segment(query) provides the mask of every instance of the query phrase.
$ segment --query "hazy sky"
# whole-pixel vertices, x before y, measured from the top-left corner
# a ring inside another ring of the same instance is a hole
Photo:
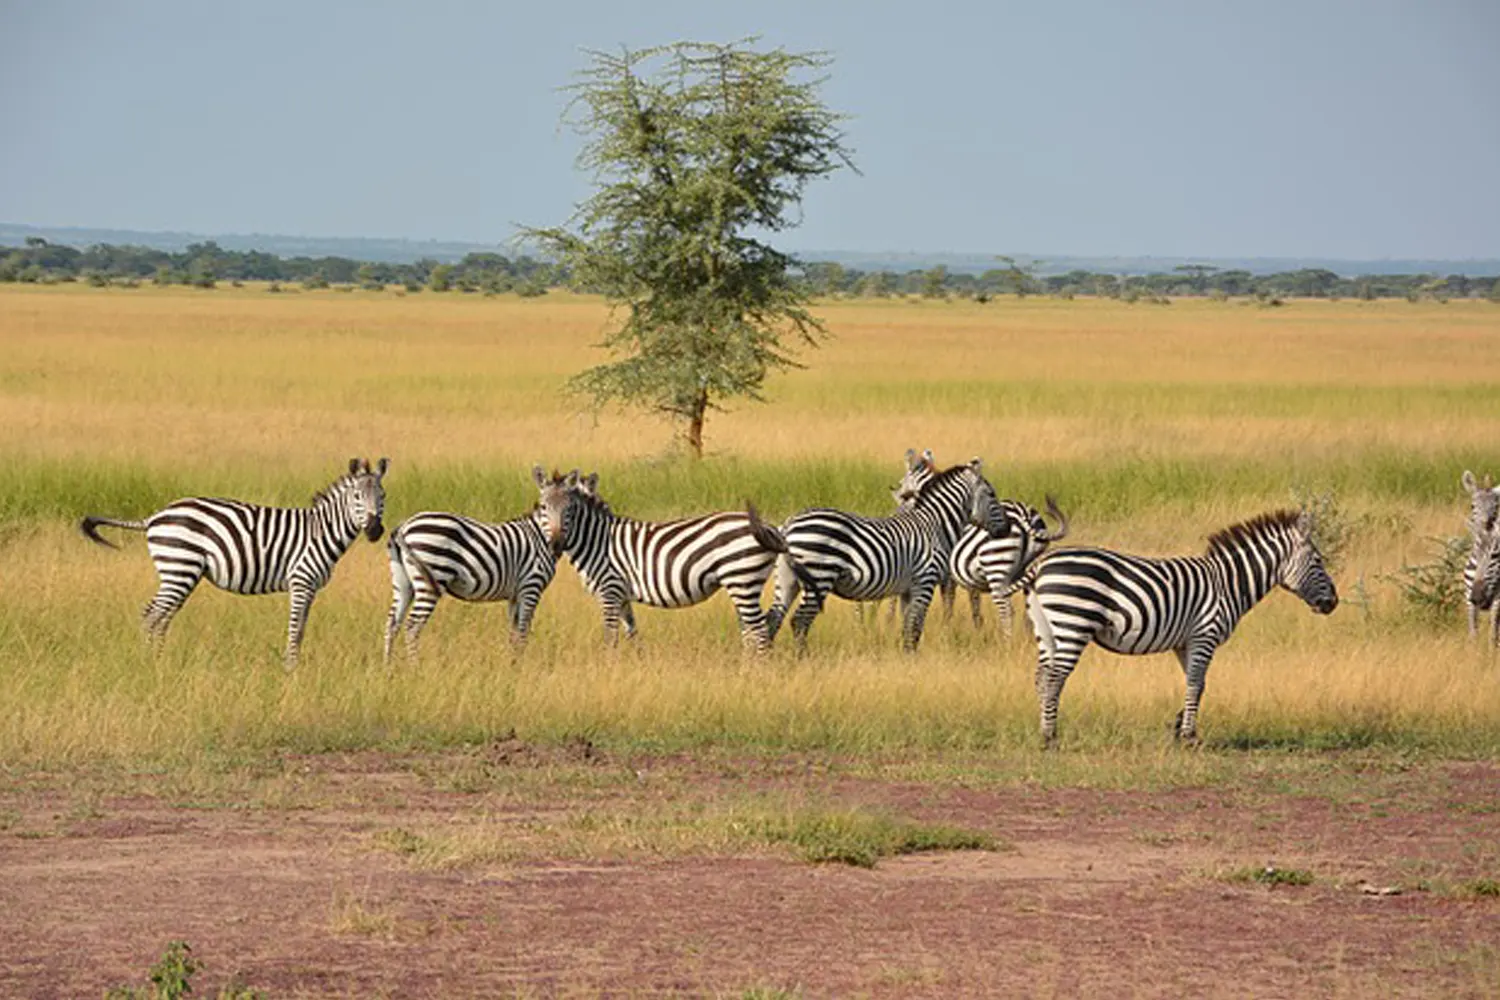
[[[846,129],[862,175],[844,172],[809,188],[802,226],[780,240],[791,250],[950,251],[1050,255],[1500,257],[1500,1],[1132,3],[1116,0],[989,2],[572,0],[490,3],[281,0],[0,0],[0,221],[58,226],[506,242],[517,224],[560,224],[591,188],[573,162],[579,139],[558,125],[565,83],[588,62],[584,50],[761,36],[765,46],[827,50],[835,60],[823,92],[830,107],[851,116]]]

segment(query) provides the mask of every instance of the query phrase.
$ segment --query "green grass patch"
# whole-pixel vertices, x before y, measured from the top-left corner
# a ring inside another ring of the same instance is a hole
[[[997,849],[996,841],[988,834],[946,825],[923,824],[857,809],[804,810],[785,817],[768,820],[757,831],[769,843],[790,845],[800,858],[811,863],[839,863],[868,869],[882,858],[922,852],[968,850],[992,851]]]

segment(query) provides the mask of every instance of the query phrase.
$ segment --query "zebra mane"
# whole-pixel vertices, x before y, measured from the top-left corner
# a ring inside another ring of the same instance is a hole
[[[590,510],[602,512],[609,515],[613,514],[612,508],[604,498],[583,489],[575,489],[571,491],[576,501]]]
[[[963,473],[971,469],[970,464],[961,464],[936,472],[920,486],[915,496],[915,501],[920,503],[922,499],[940,488],[939,484],[945,484],[961,477]]]
[[[352,483],[354,479],[353,474],[346,474],[339,477],[327,486],[315,492],[311,497],[310,506],[315,507]]]
[[[1219,554],[1235,550],[1241,547],[1243,543],[1264,536],[1270,529],[1295,528],[1301,515],[1299,511],[1290,508],[1262,514],[1243,522],[1227,527],[1211,535],[1208,540],[1208,554]]]

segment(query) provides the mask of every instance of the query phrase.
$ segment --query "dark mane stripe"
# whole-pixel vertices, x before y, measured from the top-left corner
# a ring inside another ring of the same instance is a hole
[[[1208,552],[1212,554],[1238,549],[1246,542],[1262,536],[1270,529],[1290,528],[1295,526],[1299,519],[1300,511],[1284,509],[1262,514],[1243,522],[1225,528],[1211,535],[1208,540]]]
[[[938,489],[940,483],[947,483],[959,477],[966,471],[970,470],[970,466],[966,464],[960,464],[935,473],[921,485],[916,495],[916,500],[919,501]]]

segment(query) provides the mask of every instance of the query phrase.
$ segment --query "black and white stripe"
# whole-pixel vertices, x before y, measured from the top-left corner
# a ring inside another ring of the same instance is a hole
[[[1461,478],[1461,484],[1470,496],[1470,509],[1467,525],[1472,541],[1470,552],[1463,571],[1463,590],[1465,597],[1469,635],[1477,638],[1479,614],[1490,609],[1495,602],[1495,590],[1483,578],[1480,567],[1481,549],[1496,529],[1500,514],[1500,487],[1494,486],[1488,474],[1479,482],[1471,471],[1465,470]],[[1500,645],[1500,609],[1497,609],[1492,625],[1493,640]]]
[[[1338,604],[1337,592],[1311,536],[1312,524],[1309,514],[1280,510],[1213,534],[1204,556],[1162,559],[1143,558],[1095,548],[1056,549],[1034,562],[1021,579],[1039,650],[1036,684],[1041,708],[1041,731],[1044,743],[1054,742],[1060,691],[1090,641],[1122,655],[1175,651],[1186,677],[1186,697],[1174,731],[1180,739],[1193,741],[1207,669],[1216,649],[1227,640],[1239,619],[1277,585],[1294,592],[1318,613],[1329,614]]]
[[[382,457],[373,471],[367,461],[351,460],[348,473],[317,494],[308,508],[278,508],[219,498],[183,498],[140,522],[93,516],[81,520],[82,533],[99,544],[115,547],[96,532],[101,524],[146,532],[148,548],[159,579],[158,591],[143,613],[143,624],[152,643],[162,641],[172,620],[202,578],[222,589],[243,595],[288,591],[290,606],[285,665],[289,670],[296,665],[309,608],[317,592],[327,583],[337,562],[360,533],[375,542],[383,535],[384,476],[389,461]]]
[[[519,650],[526,642],[537,605],[555,573],[567,513],[578,480],[576,471],[568,480],[556,475],[549,479],[541,466],[533,467],[533,479],[539,489],[539,501],[528,515],[499,523],[488,523],[452,513],[424,512],[413,515],[392,530],[388,545],[393,595],[386,628],[384,654],[389,663],[396,633],[403,625],[408,659],[416,658],[420,634],[444,594],[469,602],[508,601],[512,645]]]
[[[781,528],[789,552],[778,564],[770,628],[774,637],[800,590],[801,601],[792,617],[793,633],[800,647],[805,645],[807,632],[830,594],[852,601],[876,601],[896,596],[904,600],[903,648],[916,649],[934,589],[945,579],[950,550],[966,524],[973,524],[997,538],[1013,529],[976,460],[938,473],[923,485],[911,504],[890,517],[867,517],[827,508],[811,508],[792,517]]]
[[[1067,537],[1070,522],[1049,494],[1046,498],[1047,511],[1058,523],[1058,529],[1050,529],[1038,509],[1020,501],[1003,498],[999,502],[1001,509],[1014,526],[1014,530],[1002,537],[995,537],[975,525],[966,525],[952,548],[942,589],[946,616],[951,616],[955,588],[962,586],[968,594],[971,617],[976,628],[982,624],[980,609],[983,593],[990,593],[1003,633],[1008,636],[1012,633],[1013,613],[1011,599],[1023,571],[1053,543]],[[921,488],[936,472],[931,450],[924,451],[920,457],[910,449],[906,456],[907,470],[902,481],[892,492],[898,506],[908,506]]]
[[[722,588],[734,604],[744,644],[762,652],[771,642],[760,597],[779,553],[786,549],[779,531],[761,520],[751,504],[745,511],[722,512],[667,522],[645,522],[618,515],[597,493],[598,474],[589,474],[579,482],[565,532],[564,549],[590,591],[600,602],[607,636],[615,642],[622,620],[630,638],[637,634],[631,602],[663,608],[682,608],[702,603]]]

